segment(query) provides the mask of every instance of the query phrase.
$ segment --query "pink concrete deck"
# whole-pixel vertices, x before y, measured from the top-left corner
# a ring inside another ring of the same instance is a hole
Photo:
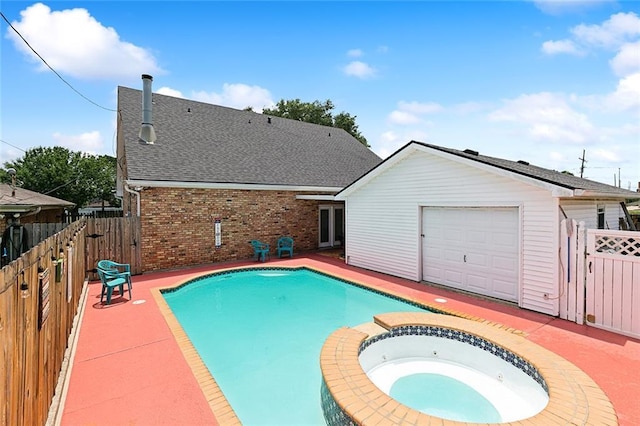
[[[149,274],[133,277],[133,301],[115,296],[110,306],[100,304],[100,283],[89,283],[88,295],[69,375],[68,387],[61,403],[61,425],[214,425],[218,422],[150,292],[151,288],[169,286],[209,271],[246,265],[256,266],[256,262],[239,262],[234,264],[216,265],[180,271]],[[609,397],[617,413],[619,425],[640,425],[640,341],[604,331],[543,315],[397,278],[349,267],[339,260],[319,255],[309,255],[289,259],[268,261],[264,265],[309,266],[358,282],[362,282],[436,306],[485,319],[523,332],[528,339],[566,358],[588,374]],[[438,305],[435,298],[445,298],[448,302]]]

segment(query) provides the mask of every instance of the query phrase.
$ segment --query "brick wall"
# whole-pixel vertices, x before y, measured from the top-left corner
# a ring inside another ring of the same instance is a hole
[[[258,239],[271,245],[271,254],[275,257],[275,247],[278,236],[289,235],[295,239],[295,253],[317,249],[318,242],[318,201],[295,199],[297,192],[169,188],[149,188],[141,191],[141,234],[142,264],[145,271],[168,269],[186,266],[252,258],[253,252],[249,240]],[[215,248],[214,218],[221,218],[222,246]],[[135,199],[130,205],[135,211]]]

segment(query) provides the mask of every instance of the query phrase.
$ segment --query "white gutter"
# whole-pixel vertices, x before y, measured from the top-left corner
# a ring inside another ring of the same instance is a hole
[[[125,183],[124,188],[126,191],[136,196],[136,208],[137,216],[140,216],[140,204],[141,206],[140,199],[140,192],[134,190],[130,188],[128,183]]]
[[[292,185],[278,185],[262,184],[240,183],[201,182],[167,181],[139,180],[127,180],[124,186],[137,187],[162,188],[178,188],[201,189],[224,189],[247,190],[264,190],[287,191],[322,192],[339,192],[343,187],[298,186]]]

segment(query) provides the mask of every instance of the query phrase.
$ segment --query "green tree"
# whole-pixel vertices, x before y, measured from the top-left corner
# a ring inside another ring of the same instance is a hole
[[[5,170],[0,171],[0,178],[5,184],[11,181],[6,169],[11,168],[16,169],[16,177],[22,188],[48,195],[75,203],[77,208],[81,208],[94,201],[99,200],[106,200],[112,205],[118,205],[119,201],[115,198],[114,194],[116,175],[116,158],[104,155],[100,156],[90,155],[72,151],[62,147],[38,147],[27,150],[24,156],[13,161],[4,163]]]
[[[348,113],[344,112],[340,112],[334,116],[332,113],[334,106],[330,99],[322,103],[318,101],[308,102],[303,102],[298,98],[293,100],[280,100],[273,109],[263,109],[262,114],[291,119],[343,129],[352,135],[364,145],[370,147],[365,137],[360,132],[356,123],[356,116],[352,116]]]

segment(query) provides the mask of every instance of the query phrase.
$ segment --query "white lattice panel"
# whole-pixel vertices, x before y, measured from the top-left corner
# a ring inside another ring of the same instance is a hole
[[[624,236],[602,235],[596,235],[595,242],[595,252],[623,255],[628,256],[640,256],[640,235],[636,236]]]

